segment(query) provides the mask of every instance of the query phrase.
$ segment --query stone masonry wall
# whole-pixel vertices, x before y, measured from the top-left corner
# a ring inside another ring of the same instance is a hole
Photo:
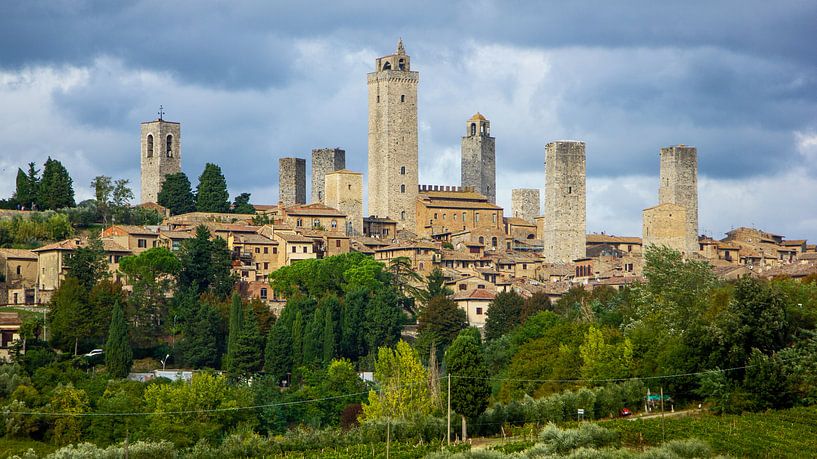
[[[567,263],[586,256],[586,166],[585,143],[580,141],[556,141],[547,144],[545,155],[545,170],[546,171],[543,255],[548,263]]]
[[[686,254],[697,253],[698,243],[698,203],[697,180],[697,148],[689,146],[680,145],[661,148],[660,155],[660,171],[659,204],[671,203],[683,206],[686,210],[685,236],[686,242]]]
[[[418,188],[418,133],[417,110],[417,89],[420,73],[406,70],[378,70],[368,75],[368,214],[380,217],[388,217],[398,222],[398,228],[416,232],[415,211]],[[376,59],[379,67],[384,60],[390,61],[393,68],[397,68],[398,59],[409,59],[404,53]]]
[[[486,196],[491,203],[496,203],[496,181],[495,138],[483,133],[483,125],[488,126],[488,120],[480,121],[473,118],[466,125],[467,135],[462,137],[461,150],[461,187],[471,187],[478,192]],[[474,135],[471,134],[470,127],[473,122],[479,125]]]
[[[287,206],[306,203],[306,160],[302,158],[287,157],[279,159],[279,201]]]
[[[642,243],[645,248],[651,245],[659,246],[666,246],[683,253],[689,254],[687,245],[685,224],[687,219],[686,211],[685,207],[671,203],[666,203],[643,210],[643,214]]]
[[[339,148],[312,149],[312,176],[311,203],[325,203],[325,192],[324,188],[325,184],[325,176],[332,172],[346,168],[345,151]]]
[[[531,223],[535,223],[535,219],[540,215],[540,206],[541,198],[539,189],[534,189],[526,188],[524,189],[512,189],[512,213],[513,217],[518,217]]]
[[[141,203],[156,202],[165,178],[169,174],[181,172],[181,147],[180,124],[176,122],[172,122],[161,120],[141,123],[140,155],[141,171],[141,194],[140,199]],[[149,149],[149,136],[152,136],[152,153]]]
[[[346,233],[351,236],[358,236],[363,234],[363,206],[362,177],[361,173],[344,170],[340,170],[325,175],[325,205],[336,209],[347,215],[347,224]]]

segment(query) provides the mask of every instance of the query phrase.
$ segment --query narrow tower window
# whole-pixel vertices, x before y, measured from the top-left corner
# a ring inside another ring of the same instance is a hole
[[[405,102],[405,95],[401,95],[401,102]]]
[[[399,58],[398,67],[400,71],[405,70],[405,59],[401,58],[400,60]]]
[[[173,156],[172,151],[173,137],[172,135],[168,135],[166,139],[166,153],[167,157],[171,157]]]
[[[471,136],[475,136],[476,134],[476,123],[472,123],[471,126]]]
[[[406,212],[405,211],[401,211],[401,220],[405,220],[406,214]]]
[[[400,170],[400,174],[402,175],[406,175],[406,170],[405,166],[402,166]]]
[[[153,157],[153,137],[150,133],[147,137],[147,157],[149,158]]]
[[[382,66],[382,70],[391,70],[391,66],[390,62],[385,62]]]
[[[400,189],[401,193],[405,193],[406,189],[405,185],[403,184],[401,184]]]

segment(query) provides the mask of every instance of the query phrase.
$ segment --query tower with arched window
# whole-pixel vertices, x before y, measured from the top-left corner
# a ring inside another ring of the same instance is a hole
[[[467,130],[466,135],[462,137],[461,152],[461,186],[466,187],[471,187],[477,192],[486,196],[491,204],[496,202],[495,144],[495,139],[490,134],[490,123],[483,115],[478,112],[467,121]]]
[[[163,120],[160,116],[157,120],[141,123],[141,194],[140,199],[142,203],[157,202],[157,198],[165,178],[169,174],[181,172],[181,146],[180,123]]]
[[[395,219],[399,227],[415,231],[416,214],[415,209],[418,192],[418,144],[417,89],[419,81],[419,72],[411,71],[410,60],[400,39],[395,53],[375,59],[375,71],[368,74],[368,214],[377,217]]]

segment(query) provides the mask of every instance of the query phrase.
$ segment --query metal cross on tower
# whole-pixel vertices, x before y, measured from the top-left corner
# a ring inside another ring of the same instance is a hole
[[[158,112],[159,118],[159,120],[162,120],[165,113],[161,104]]]

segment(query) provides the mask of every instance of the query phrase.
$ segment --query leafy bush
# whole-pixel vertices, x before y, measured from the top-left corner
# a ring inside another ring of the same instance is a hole
[[[538,437],[543,444],[545,449],[550,453],[565,454],[578,448],[587,447],[597,448],[612,445],[618,441],[618,434],[614,431],[609,430],[592,423],[585,423],[576,429],[560,429],[554,423],[549,423],[542,431]]]

